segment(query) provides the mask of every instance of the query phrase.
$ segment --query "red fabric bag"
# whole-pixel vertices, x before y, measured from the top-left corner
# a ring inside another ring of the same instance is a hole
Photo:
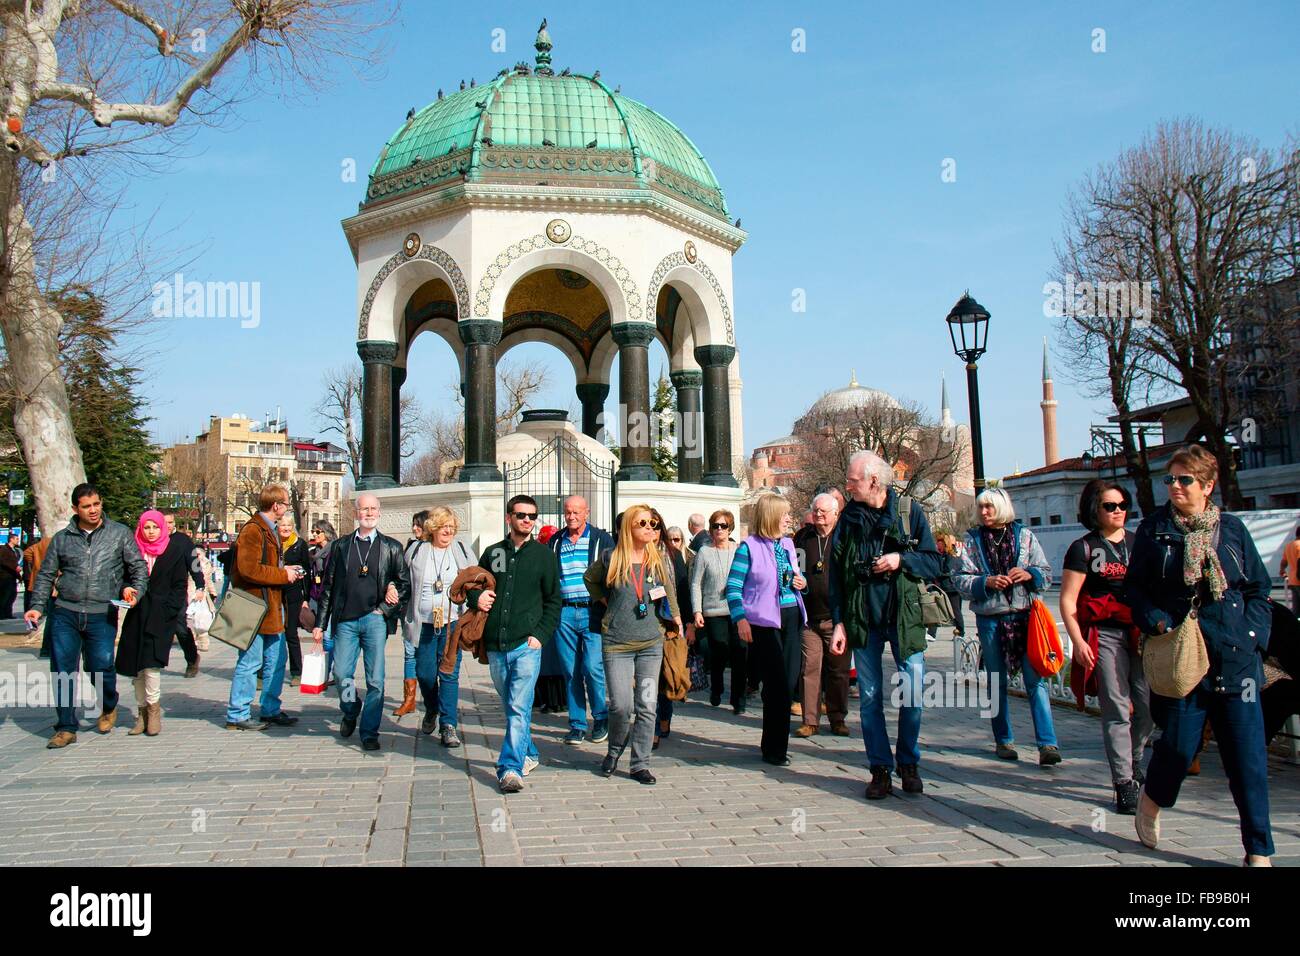
[[[1050,678],[1057,674],[1064,665],[1064,651],[1055,619],[1043,601],[1035,598],[1032,603],[1029,614],[1026,656],[1028,662],[1041,677]]]

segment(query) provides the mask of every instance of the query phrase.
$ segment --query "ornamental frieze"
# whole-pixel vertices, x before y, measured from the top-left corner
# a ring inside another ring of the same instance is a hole
[[[405,263],[423,259],[436,263],[441,267],[450,279],[460,317],[469,315],[469,297],[468,286],[462,271],[450,255],[438,247],[423,243],[414,255],[407,255],[406,248],[396,253],[386,261],[370,285],[363,302],[358,327],[358,340],[367,340],[370,315],[374,300],[385,279],[399,266]]]
[[[630,321],[639,321],[643,314],[640,295],[630,272],[616,255],[596,241],[573,235],[560,242],[549,239],[547,235],[540,233],[514,243],[498,254],[482,275],[475,293],[474,314],[480,317],[488,317],[491,297],[498,279],[515,260],[531,252],[550,246],[576,250],[590,256],[607,268],[619,285],[623,295]]]
[[[665,257],[657,266],[649,281],[647,295],[648,302],[657,304],[659,294],[664,278],[672,269],[683,266],[697,270],[713,290],[718,300],[726,332],[726,341],[728,345],[735,345],[733,321],[730,309],[720,282],[705,262],[696,254],[694,261],[689,261],[683,251],[676,251]]]

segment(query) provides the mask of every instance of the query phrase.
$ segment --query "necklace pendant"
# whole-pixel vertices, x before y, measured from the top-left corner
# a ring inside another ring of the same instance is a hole
[[[360,576],[368,576],[368,565],[363,564],[360,571]]]
[[[443,590],[443,583],[440,577],[435,580],[433,587],[433,593],[441,593]]]
[[[820,572],[824,569],[824,563],[822,560],[818,560],[815,566],[815,569]]]

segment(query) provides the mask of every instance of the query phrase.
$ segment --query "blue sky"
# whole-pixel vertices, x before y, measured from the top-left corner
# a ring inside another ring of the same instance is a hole
[[[734,258],[734,306],[745,390],[746,449],[787,433],[794,419],[826,389],[858,381],[937,408],[941,373],[948,376],[954,417],[967,420],[963,366],[952,354],[943,317],[966,288],[992,313],[989,350],[980,365],[986,469],[991,477],[1042,465],[1040,343],[1052,330],[1042,305],[1067,190],[1085,174],[1133,144],[1158,120],[1192,115],[1276,146],[1297,126],[1300,8],[1293,2],[1239,4],[1129,3],[933,3],[903,11],[886,4],[656,3],[652,8],[549,2],[497,4],[486,10],[409,1],[389,34],[386,67],[362,82],[341,66],[319,95],[263,95],[240,106],[238,124],[199,133],[191,153],[163,177],[133,185],[129,197],[139,214],[157,211],[155,229],[202,248],[186,279],[260,282],[262,321],[252,330],[234,320],[170,319],[144,364],[155,438],[168,443],[195,435],[213,414],[284,412],[295,435],[319,433],[312,413],[324,370],[355,360],[355,268],[338,222],[356,210],[369,166],[406,113],[472,76],[483,82],[532,52],[536,25],[548,16],[555,67],[591,71],[675,121],[705,153],[750,238]],[[1082,395],[1055,363],[1061,454],[1080,454],[1108,409]],[[425,404],[446,402],[456,363],[442,341],[427,335],[414,347],[407,384]],[[573,373],[555,350],[534,344],[513,350],[508,360],[547,362],[555,384],[538,405],[571,405]],[[359,182],[342,182],[341,163],[355,158]],[[507,52],[491,51],[492,30],[506,29]],[[806,30],[806,53],[791,52],[791,31]],[[806,290],[807,314],[790,309],[795,288]],[[942,163],[956,160],[956,182],[941,181]],[[1096,28],[1105,30],[1105,53],[1092,51]],[[653,345],[652,373],[667,360]]]

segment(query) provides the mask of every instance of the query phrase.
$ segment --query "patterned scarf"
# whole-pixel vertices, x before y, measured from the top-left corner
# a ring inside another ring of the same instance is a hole
[[[997,622],[997,634],[1004,659],[1007,676],[1020,672],[1027,646],[1028,626],[1028,612],[1016,612],[999,616]],[[986,526],[979,528],[983,546],[988,559],[990,571],[992,575],[1006,575],[1016,565],[1015,554],[1015,542],[1012,528],[1008,525],[1000,529],[992,529]]]
[[[1207,501],[1204,511],[1194,516],[1187,516],[1171,506],[1171,512],[1175,526],[1185,534],[1183,575],[1185,584],[1194,589],[1200,581],[1204,580],[1214,601],[1221,600],[1228,587],[1221,563],[1213,544],[1214,532],[1220,522],[1220,510],[1213,502]]]

